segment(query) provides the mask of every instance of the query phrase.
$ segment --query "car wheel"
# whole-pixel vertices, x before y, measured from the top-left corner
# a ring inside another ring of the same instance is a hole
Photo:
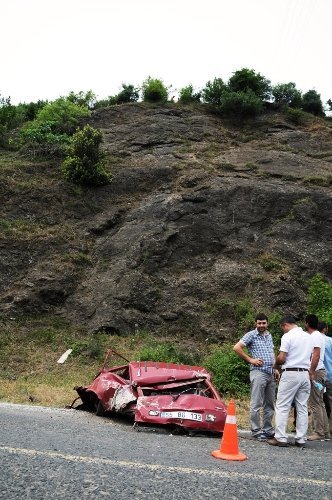
[[[105,411],[103,406],[102,405],[101,401],[99,399],[96,409],[96,415],[99,416],[103,416],[105,415]]]

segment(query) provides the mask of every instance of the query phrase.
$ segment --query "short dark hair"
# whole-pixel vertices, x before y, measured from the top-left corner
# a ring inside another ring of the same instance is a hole
[[[319,321],[317,327],[318,331],[322,332],[322,330],[328,327],[327,323],[323,321]]]
[[[265,314],[261,313],[260,313],[256,315],[255,320],[255,321],[260,320],[266,320],[268,323],[268,318]]]
[[[312,314],[307,314],[305,318],[305,323],[311,328],[317,329],[318,325],[318,318],[316,315]]]
[[[290,315],[284,315],[286,316],[282,317],[279,323],[281,325],[288,323],[289,324],[296,324],[296,320],[295,320],[294,316]]]

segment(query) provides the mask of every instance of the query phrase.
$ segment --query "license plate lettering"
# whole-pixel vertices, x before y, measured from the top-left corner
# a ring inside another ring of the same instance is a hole
[[[202,421],[202,415],[198,413],[191,412],[185,411],[165,411],[160,414],[161,418],[178,419],[185,420]]]

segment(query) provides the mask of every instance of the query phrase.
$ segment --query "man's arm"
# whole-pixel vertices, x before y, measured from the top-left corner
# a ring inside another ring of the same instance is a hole
[[[275,364],[275,368],[277,368],[285,363],[286,359],[287,353],[283,351],[280,351],[276,358]]]
[[[313,381],[314,379],[315,371],[318,365],[318,364],[320,357],[320,347],[314,347],[311,359],[311,364],[309,372],[310,380]]]
[[[252,364],[255,366],[262,366],[264,362],[263,361],[262,359],[258,358],[257,359],[253,358],[247,354],[244,350],[245,345],[243,342],[239,341],[238,343],[234,345],[233,349],[237,354],[239,357],[243,359],[250,364]]]

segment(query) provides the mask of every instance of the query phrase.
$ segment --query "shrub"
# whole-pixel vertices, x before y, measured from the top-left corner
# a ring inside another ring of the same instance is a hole
[[[69,141],[69,136],[66,134],[60,134],[53,131],[55,123],[46,121],[44,122],[39,122],[35,120],[22,127],[20,130],[20,137],[19,142],[22,152],[28,155],[37,156],[63,156],[65,148]]]
[[[134,102],[138,101],[139,97],[139,90],[137,89],[132,85],[130,85],[122,84],[122,90],[115,97],[115,103],[118,104],[133,102]]]
[[[161,79],[154,79],[149,77],[142,83],[142,91],[143,101],[148,102],[166,102],[168,98],[168,91]]]
[[[61,97],[55,101],[44,106],[38,113],[36,118],[37,124],[52,123],[52,132],[58,134],[63,134],[72,135],[79,124],[79,120],[82,118],[90,115],[90,111],[84,106],[76,104],[65,98]]]
[[[284,84],[278,84],[272,87],[272,95],[276,104],[281,105],[285,105],[289,106],[293,108],[300,108],[302,101],[302,96],[300,91],[296,89],[295,83],[291,82]]]
[[[233,351],[233,346],[225,343],[222,347],[216,348],[214,352],[203,360],[203,365],[211,374],[214,383],[223,396],[228,395],[239,397],[246,397],[249,393],[250,386],[248,365]]]
[[[69,136],[73,134],[79,123],[80,119],[90,114],[90,112],[86,107],[79,106],[64,98],[60,98],[52,103],[46,104],[39,110],[35,119],[22,127],[20,131],[20,138],[19,142],[23,152],[27,154],[38,155],[58,155],[62,156],[69,141]]]
[[[200,102],[201,94],[200,92],[194,93],[193,85],[191,84],[190,84],[186,87],[184,87],[180,89],[179,94],[179,102],[186,104],[187,103],[196,102]]]
[[[261,99],[250,90],[245,92],[241,91],[235,92],[225,92],[222,96],[222,100],[219,110],[224,114],[230,116],[237,116],[241,118],[251,117],[255,116],[263,111],[263,103]]]
[[[310,278],[309,282],[307,299],[308,309],[308,313],[316,314],[319,318],[321,320],[326,322],[330,325],[332,325],[332,284],[330,283],[318,274]]]
[[[76,105],[82,107],[90,109],[93,109],[96,101],[96,95],[91,91],[93,90],[90,90],[86,92],[81,91],[75,94],[72,90],[69,94],[66,99]]]
[[[139,359],[143,361],[147,360],[159,362],[167,362],[183,364],[194,365],[199,365],[201,361],[200,353],[193,351],[189,352],[177,348],[172,344],[168,342],[160,343],[156,344],[153,342],[148,345],[142,348],[139,354]]]
[[[208,81],[205,87],[202,91],[202,95],[204,102],[211,104],[215,106],[220,106],[222,101],[222,96],[226,90],[226,86],[221,78],[215,78],[212,82]]]
[[[235,72],[228,82],[228,89],[232,92],[245,92],[250,91],[256,96],[262,100],[270,98],[271,92],[271,82],[263,76],[251,69],[243,68]]]
[[[309,91],[304,94],[303,93],[302,102],[302,109],[307,112],[313,114],[317,116],[324,116],[323,105],[320,96],[315,90],[309,90]]]
[[[287,111],[287,119],[291,122],[297,125],[304,125],[307,120],[307,117],[305,113],[300,109],[296,109],[288,108]]]
[[[102,132],[88,125],[82,129],[75,133],[71,139],[68,149],[68,155],[63,163],[62,170],[65,179],[70,182],[81,185],[89,185],[94,186],[108,184],[111,180],[111,174],[104,170],[104,156],[100,151],[100,145],[102,141]]]

